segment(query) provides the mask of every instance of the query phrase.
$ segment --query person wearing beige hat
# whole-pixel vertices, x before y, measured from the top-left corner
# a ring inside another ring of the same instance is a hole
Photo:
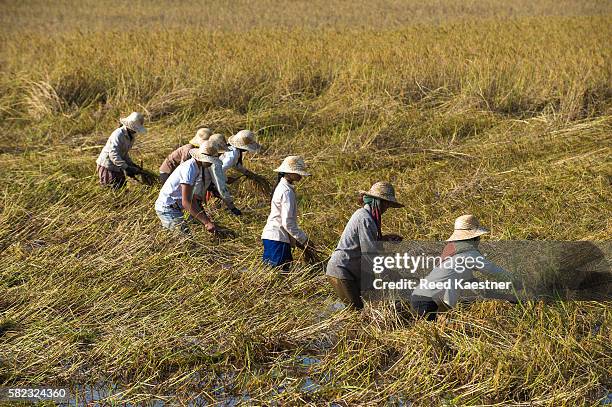
[[[243,157],[245,153],[249,152],[253,153],[259,151],[262,146],[256,140],[255,133],[249,130],[241,130],[228,139],[229,147],[229,151],[222,154],[221,157],[223,164],[222,168],[226,174],[229,169],[233,168],[249,179],[253,180],[269,196],[271,192],[270,183],[263,177],[247,169],[243,164]],[[238,179],[237,177],[231,178],[228,177],[228,185],[234,182]]]
[[[184,219],[183,212],[187,212],[195,219],[204,225],[209,232],[213,233],[217,231],[217,227],[209,218],[200,204],[201,198],[193,190],[201,184],[200,190],[205,190],[212,181],[204,170],[213,165],[220,165],[217,150],[213,144],[207,141],[203,141],[198,148],[192,148],[189,153],[191,158],[180,164],[170,175],[162,187],[155,205],[155,209],[163,228],[171,230],[178,230],[184,233],[189,233]]]
[[[381,227],[383,214],[390,208],[399,208],[404,206],[396,200],[394,187],[389,182],[377,182],[367,191],[359,190],[363,206],[355,211],[345,227],[338,244],[331,256],[326,269],[326,276],[337,295],[344,303],[357,309],[363,308],[363,303],[361,297],[361,270],[362,254],[373,251],[377,241],[398,241],[402,238],[397,235],[382,235]]]
[[[163,185],[173,171],[183,162],[191,158],[190,152],[193,148],[197,148],[212,135],[212,131],[208,128],[199,128],[193,138],[186,144],[178,148],[168,155],[162,164],[159,169],[159,178],[162,185]]]
[[[233,197],[230,192],[227,186],[227,179],[222,167],[222,161],[219,161],[219,165],[214,165],[206,169],[212,180],[208,188],[204,193],[205,202],[209,202],[214,197],[222,200],[230,212],[238,217],[243,213],[235,206]],[[214,134],[208,139],[217,149],[221,153],[226,153],[229,151],[229,147],[225,138],[222,134]]]
[[[442,252],[440,266],[433,269],[424,279],[427,283],[421,281],[412,293],[411,298],[411,306],[420,317],[425,317],[429,320],[435,320],[438,312],[455,306],[459,300],[459,291],[454,283],[458,280],[469,281],[474,279],[474,271],[500,275],[511,278],[507,272],[484,257],[478,249],[480,237],[489,231],[481,226],[477,218],[473,214],[459,216],[455,221],[453,234],[446,240],[447,243]],[[449,282],[444,289],[443,283]],[[471,264],[475,267],[467,267]]]
[[[299,156],[288,156],[283,161],[274,171],[278,173],[278,181],[272,196],[270,213],[261,236],[263,247],[262,259],[264,263],[273,267],[279,267],[288,272],[289,265],[292,260],[292,247],[297,246],[303,249],[308,259],[313,259],[317,256],[314,247],[304,231],[298,226],[297,217],[297,202],[294,184],[310,174],[306,170],[306,165],[303,158]]]
[[[135,140],[136,134],[143,134],[147,132],[144,126],[144,117],[141,113],[133,112],[128,116],[120,119],[121,126],[112,132],[96,161],[99,180],[100,184],[104,186],[110,186],[116,189],[123,187],[126,183],[126,176],[134,177],[144,172],[142,168],[133,162],[129,155],[129,151],[132,147]]]

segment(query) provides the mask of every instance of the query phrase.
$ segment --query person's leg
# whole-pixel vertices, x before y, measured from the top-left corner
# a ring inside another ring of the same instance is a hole
[[[272,267],[282,267],[283,271],[287,271],[292,260],[291,247],[288,243],[266,239],[262,239],[263,249],[262,261],[266,264]]]
[[[327,276],[328,281],[332,286],[337,295],[341,300],[341,301],[347,305],[352,306],[357,309],[363,309],[363,302],[361,298],[360,288],[359,281],[355,280],[350,280],[342,279],[330,276]]]
[[[411,305],[417,315],[421,318],[425,317],[429,321],[435,321],[437,316],[438,306],[435,301],[428,297],[416,296],[411,296]]]
[[[160,211],[155,210],[161,222],[163,228],[168,230],[177,231],[182,232],[180,233],[188,234],[189,230],[185,222],[182,211],[171,208],[166,209],[168,210]]]

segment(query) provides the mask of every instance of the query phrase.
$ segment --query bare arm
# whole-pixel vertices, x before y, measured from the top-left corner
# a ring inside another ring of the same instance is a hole
[[[193,217],[203,224],[209,232],[215,232],[216,228],[215,224],[210,220],[201,206],[192,200],[192,196],[193,186],[186,184],[181,184],[182,202],[184,209],[190,213]]]

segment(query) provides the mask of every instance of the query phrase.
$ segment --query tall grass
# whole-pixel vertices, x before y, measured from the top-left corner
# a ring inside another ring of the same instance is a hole
[[[198,395],[212,403],[223,394],[238,396],[249,393],[251,403],[375,405],[411,400],[418,405],[592,405],[612,386],[610,303],[524,304],[516,307],[491,301],[458,308],[435,324],[402,318],[391,304],[372,304],[363,314],[330,311],[334,299],[319,267],[299,265],[291,276],[278,276],[259,266],[260,234],[267,215],[268,198],[255,194],[247,181],[232,188],[245,216],[233,218],[223,210],[211,208],[212,217],[239,232],[236,239],[217,241],[194,224],[192,239],[178,240],[161,231],[152,206],[158,191],[135,184],[116,194],[97,187],[94,160],[120,115],[138,109],[147,113],[149,133],[137,140],[133,156],[151,169],[203,124],[228,135],[244,127],[257,130],[265,150],[246,159],[248,167],[272,179],[272,170],[286,154],[304,154],[314,176],[299,184],[301,223],[312,238],[330,253],[356,204],[355,191],[381,179],[393,181],[406,208],[386,213],[383,228],[411,239],[446,239],[456,215],[471,212],[492,229],[491,239],[605,240],[610,237],[610,169],[612,28],[609,3],[568,1],[567,7],[519,2],[513,11],[500,2],[438,2],[438,9],[409,2],[380,2],[380,7],[333,1],[320,8],[296,1],[278,13],[268,12],[273,2],[237,2],[231,10],[215,2],[202,10],[197,3],[182,2],[173,7],[136,2],[130,10],[105,1],[68,7],[37,2],[3,4],[0,61],[0,208],[0,384],[74,384],[106,381],[122,384],[118,400],[137,402],[157,398],[183,403]],[[302,388],[307,375],[322,386],[309,393]],[[299,362],[305,354],[322,360],[313,366]]]

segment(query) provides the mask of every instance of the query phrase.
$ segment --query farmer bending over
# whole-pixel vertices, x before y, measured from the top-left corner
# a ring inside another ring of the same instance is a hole
[[[132,161],[129,155],[129,151],[132,147],[137,133],[143,134],[147,132],[144,126],[144,118],[142,114],[137,112],[132,112],[128,117],[120,118],[121,126],[112,132],[100,154],[96,161],[97,165],[97,171],[100,184],[104,186],[109,186],[116,190],[126,185],[126,176],[135,177],[135,175],[143,173],[143,169]]]
[[[462,280],[469,281],[474,279],[472,272],[476,271],[504,275],[504,278],[512,278],[509,274],[501,268],[485,258],[478,249],[481,235],[488,233],[487,229],[481,227],[476,217],[472,215],[462,215],[455,220],[453,233],[449,238],[441,256],[442,260],[440,267],[434,267],[430,274],[425,277],[428,283],[442,283],[451,280],[450,288],[432,288],[419,286],[412,292],[411,303],[413,308],[420,317],[425,317],[431,321],[435,320],[438,312],[455,306],[459,299],[459,290],[455,288],[455,280]],[[467,268],[468,263],[475,264],[475,260],[467,262],[464,259],[478,259],[478,268]],[[502,295],[497,297],[514,301],[514,295]]]
[[[204,170],[212,165],[219,164],[218,152],[211,143],[204,141],[199,148],[190,150],[191,158],[183,162],[172,172],[160,191],[159,196],[155,204],[155,209],[163,228],[171,230],[178,230],[184,233],[188,233],[188,229],[183,215],[183,211],[187,212],[194,218],[205,226],[208,231],[212,233],[216,232],[217,228],[204,211],[200,204],[201,198],[193,189],[205,190],[211,180]],[[202,187],[195,187],[199,183]]]
[[[161,184],[163,185],[173,171],[183,162],[191,158],[190,151],[191,149],[199,147],[203,141],[207,140],[212,134],[211,130],[207,128],[199,128],[197,131],[195,136],[186,144],[178,148],[168,155],[160,167],[159,172],[160,172],[159,177]]]
[[[255,134],[249,130],[241,130],[228,139],[229,147],[229,151],[221,155],[221,160],[224,162],[222,167],[225,174],[230,168],[234,168],[248,178],[256,182],[266,195],[270,195],[271,189],[269,182],[263,177],[252,172],[244,167],[243,162],[243,155],[248,152],[257,152],[262,146],[255,141]],[[228,178],[228,185],[239,179],[236,176],[235,178]]]
[[[346,225],[338,244],[327,265],[326,274],[327,278],[337,295],[344,303],[357,309],[363,308],[363,303],[361,297],[361,266],[362,254],[372,252],[377,241],[400,241],[401,237],[397,235],[382,235],[381,230],[382,215],[389,208],[398,208],[404,206],[396,200],[394,187],[388,182],[377,182],[367,191],[360,191],[363,207],[355,211]]]
[[[303,249],[307,260],[315,260],[316,252],[311,242],[303,230],[299,228],[297,221],[297,204],[294,184],[310,174],[305,171],[306,166],[302,157],[298,156],[287,156],[279,168],[274,170],[278,175],[278,181],[272,197],[270,213],[261,236],[263,247],[263,262],[273,267],[281,267],[283,271],[288,271],[289,264],[292,260],[292,247],[297,246]]]

